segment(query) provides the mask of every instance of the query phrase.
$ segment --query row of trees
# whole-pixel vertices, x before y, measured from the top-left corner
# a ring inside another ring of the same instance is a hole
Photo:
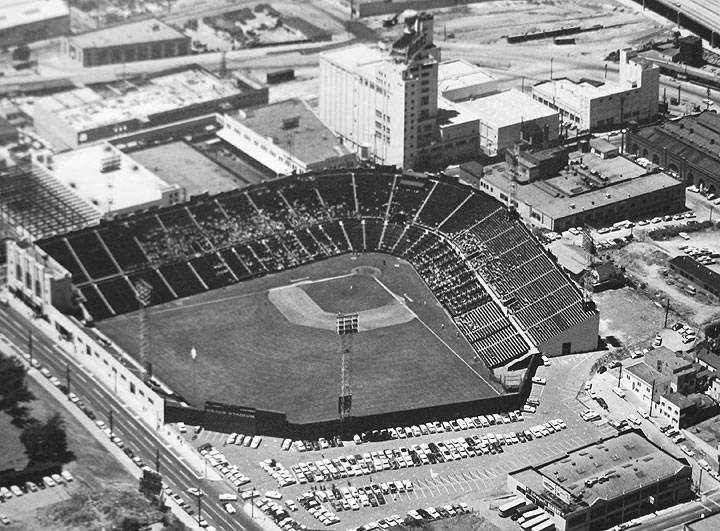
[[[31,466],[35,464],[52,462],[57,463],[65,463],[74,459],[73,453],[68,450],[64,419],[56,412],[43,422],[31,417],[28,404],[36,398],[27,386],[25,368],[18,359],[0,354],[0,411],[9,415],[14,425],[22,429],[20,439],[23,444]]]

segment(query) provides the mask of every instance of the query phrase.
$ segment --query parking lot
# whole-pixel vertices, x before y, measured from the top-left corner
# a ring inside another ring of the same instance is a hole
[[[191,428],[185,435],[196,448],[210,444],[251,481],[238,487],[243,493],[255,489],[261,498],[276,497],[275,503],[283,506],[288,498],[298,504],[298,497],[308,494],[321,499],[336,488],[357,501],[342,508],[343,502],[338,500],[322,502],[324,519],[328,513],[340,519],[337,527],[344,529],[355,528],[396,514],[404,516],[410,511],[423,507],[462,503],[485,513],[490,506],[496,507],[507,494],[506,481],[507,472],[518,469],[532,462],[542,462],[595,440],[607,432],[606,427],[584,422],[578,415],[583,406],[577,397],[594,361],[601,353],[591,353],[552,359],[549,366],[539,368],[537,375],[546,380],[546,385],[534,385],[531,398],[540,401],[536,413],[524,413],[521,421],[463,430],[356,444],[346,441],[342,447],[330,447],[304,452],[297,451],[295,445],[288,451],[282,450],[282,439],[263,437],[258,449],[226,443],[229,434],[201,431],[193,441]],[[567,424],[567,429],[525,442],[510,443],[502,446],[502,453],[486,453],[433,463],[429,462],[371,470],[360,469],[360,458],[397,460],[421,448],[442,448],[441,441],[451,453],[467,448],[466,438],[475,439],[480,443],[500,434],[522,432],[555,419],[561,419]],[[359,470],[354,474],[327,480],[298,483],[283,487],[260,465],[265,461],[297,481],[301,463],[307,470],[311,463],[341,463],[351,472],[355,463]],[[303,507],[290,512],[290,517],[311,528],[326,527]],[[371,492],[373,484],[381,492],[384,503],[361,503],[361,495]],[[392,486],[396,481],[412,484],[412,489],[398,489]],[[506,520],[497,519],[498,524],[508,525]]]

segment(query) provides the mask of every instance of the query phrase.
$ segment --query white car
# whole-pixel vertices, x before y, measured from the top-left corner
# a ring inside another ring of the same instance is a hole
[[[203,493],[198,489],[194,487],[191,487],[187,489],[187,491],[188,493],[193,495],[197,497],[201,497]]]
[[[235,514],[237,511],[237,509],[230,503],[228,503],[224,505],[224,507],[227,513],[231,514]]]
[[[532,377],[532,382],[539,385],[545,385],[546,383],[546,379],[542,377],[541,377],[536,376]]]

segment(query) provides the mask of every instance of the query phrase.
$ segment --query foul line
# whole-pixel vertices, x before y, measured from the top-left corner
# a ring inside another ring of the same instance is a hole
[[[502,394],[498,391],[480,374],[465,360],[433,330],[411,309],[407,305],[401,298],[396,295],[378,279],[374,277],[376,282],[401,303],[406,309],[410,313],[431,333],[451,352],[491,389],[498,395]]]

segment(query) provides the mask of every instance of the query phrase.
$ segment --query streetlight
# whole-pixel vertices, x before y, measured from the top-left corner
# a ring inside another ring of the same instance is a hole
[[[28,329],[28,348],[30,359],[30,363],[32,366],[33,356],[33,340],[32,331]]]

